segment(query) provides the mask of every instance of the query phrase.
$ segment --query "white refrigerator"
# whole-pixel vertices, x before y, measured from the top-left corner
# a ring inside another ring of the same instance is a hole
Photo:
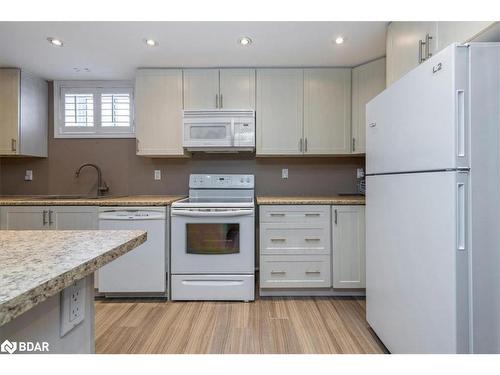
[[[451,45],[404,76],[367,104],[366,145],[366,297],[367,321],[391,353],[500,353],[500,43],[472,43],[468,45]]]

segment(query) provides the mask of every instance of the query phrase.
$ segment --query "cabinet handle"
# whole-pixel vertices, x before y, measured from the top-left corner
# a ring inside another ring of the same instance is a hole
[[[304,148],[306,153],[308,150],[308,140],[306,136],[304,143]]]
[[[318,213],[305,213],[305,216],[308,217],[318,217],[321,215]]]
[[[271,238],[271,241],[274,242],[284,242],[287,240],[283,238]]]
[[[286,271],[271,271],[271,274],[286,274]]]
[[[302,152],[303,152],[303,138],[300,138],[299,143],[299,151]]]
[[[337,209],[335,209],[334,212],[334,222],[336,226],[338,222],[338,216]]]
[[[426,34],[425,45],[425,59],[431,58],[432,54],[430,51],[430,42],[433,38],[430,34]]]
[[[286,215],[282,213],[281,213],[270,213],[270,216],[273,217],[282,217]]]
[[[222,110],[223,106],[223,94],[220,94],[220,107]]]
[[[43,225],[46,225],[47,223],[47,212],[48,212],[47,210],[43,210],[42,214],[43,216]]]
[[[309,242],[316,241],[320,241],[320,238],[305,238],[305,241]]]
[[[15,152],[17,148],[17,143],[16,139],[12,138],[11,141],[11,151]]]
[[[306,274],[319,274],[322,272],[318,271],[305,271]]]
[[[215,97],[216,101],[215,99],[216,107],[217,108],[219,108],[219,97],[218,99],[219,95],[217,93]]]
[[[49,221],[49,225],[52,225],[53,223],[52,216],[53,218],[52,214],[53,216],[53,212],[54,211],[50,210],[48,212]]]
[[[354,153],[355,149],[355,139],[353,136],[352,141],[352,150]]]
[[[419,40],[419,44],[418,49],[419,47],[418,56],[418,63],[420,64],[424,62],[425,61],[425,57],[424,56],[423,51],[422,51],[426,43],[422,40]]]

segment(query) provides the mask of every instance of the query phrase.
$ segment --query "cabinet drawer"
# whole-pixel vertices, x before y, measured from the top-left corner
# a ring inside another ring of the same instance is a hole
[[[327,287],[331,286],[330,256],[286,255],[277,255],[275,256],[261,256],[260,271],[260,288],[306,288]]]
[[[277,223],[282,223],[297,222],[306,223],[329,222],[330,218],[330,206],[326,205],[273,205],[269,206],[260,206],[260,222]]]
[[[330,241],[330,229],[328,225],[322,223],[316,226],[310,224],[302,226],[286,224],[273,224],[265,223],[261,224],[260,235],[260,250],[261,254],[301,254],[305,255],[310,254],[319,254],[329,255],[331,250]]]

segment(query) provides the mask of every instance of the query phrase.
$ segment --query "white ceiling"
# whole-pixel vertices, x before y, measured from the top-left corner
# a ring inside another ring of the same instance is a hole
[[[131,79],[137,67],[169,67],[310,66],[354,66],[381,56],[385,55],[385,38],[387,22],[0,22],[0,66],[24,68],[49,80],[56,79]],[[54,47],[47,42],[46,37],[56,37],[64,40],[64,48]],[[253,39],[253,44],[247,48],[237,44],[238,37],[247,36]],[[151,48],[145,45],[143,38],[151,38],[159,41],[159,46]],[[347,40],[343,45],[336,45],[333,40],[341,34]],[[73,68],[80,68],[82,72],[75,72]],[[83,68],[89,68],[91,72],[85,72]]]

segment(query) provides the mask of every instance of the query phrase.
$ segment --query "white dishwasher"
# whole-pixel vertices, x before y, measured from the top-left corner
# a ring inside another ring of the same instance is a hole
[[[156,296],[167,297],[167,275],[168,265],[167,250],[168,238],[167,207],[100,207],[99,212],[99,229],[108,230],[143,230],[147,232],[147,241],[143,244],[101,268],[98,274],[98,293],[107,297],[140,296]]]

